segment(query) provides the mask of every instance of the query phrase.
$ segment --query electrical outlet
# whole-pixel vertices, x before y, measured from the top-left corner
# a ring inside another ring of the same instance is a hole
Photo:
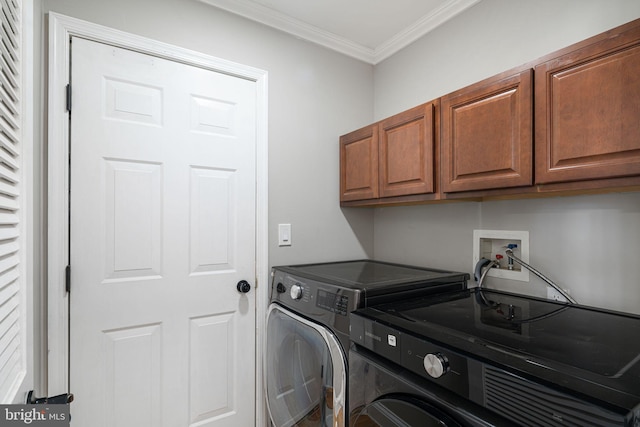
[[[559,292],[557,290],[550,286],[548,286],[547,289],[547,299],[562,302],[568,302],[566,298]]]

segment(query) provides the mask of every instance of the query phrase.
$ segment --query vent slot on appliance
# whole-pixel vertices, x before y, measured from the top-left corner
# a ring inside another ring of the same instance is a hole
[[[484,391],[485,399],[484,406],[509,419],[522,425],[535,427],[542,426],[624,426],[624,420],[622,416],[605,410],[568,395],[564,394],[509,373],[485,365],[484,376]]]

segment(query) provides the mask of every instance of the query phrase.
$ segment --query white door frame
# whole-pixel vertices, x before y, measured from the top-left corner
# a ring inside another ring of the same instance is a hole
[[[48,343],[48,395],[54,395],[73,391],[68,389],[69,367],[69,299],[65,289],[65,271],[69,257],[68,225],[69,211],[69,115],[66,109],[66,86],[69,82],[70,37],[76,36],[190,65],[236,76],[256,82],[257,97],[256,196],[256,273],[254,288],[256,293],[256,426],[266,425],[266,415],[264,403],[263,371],[265,323],[269,284],[268,247],[268,191],[267,72],[200,53],[77,19],[50,12],[48,50],[49,54],[48,75],[48,123],[47,254],[47,272],[48,308],[47,321]]]

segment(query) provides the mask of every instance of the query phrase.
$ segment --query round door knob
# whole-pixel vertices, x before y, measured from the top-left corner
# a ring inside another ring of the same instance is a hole
[[[429,375],[433,378],[438,378],[446,374],[449,370],[449,364],[445,356],[439,353],[431,353],[426,356],[423,361],[424,368]]]
[[[297,300],[301,299],[303,294],[303,290],[302,286],[298,283],[297,283],[293,285],[292,284],[290,291],[290,295],[293,300]]]
[[[237,288],[238,292],[243,293],[247,293],[250,291],[251,287],[251,286],[247,281],[243,280],[242,280],[237,283]]]

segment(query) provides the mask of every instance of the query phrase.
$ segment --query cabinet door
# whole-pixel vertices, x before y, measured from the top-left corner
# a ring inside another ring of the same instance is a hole
[[[640,175],[640,28],[636,27],[618,35],[584,46],[580,49],[554,58],[535,67],[536,135],[536,183],[550,183]]]
[[[510,76],[493,78],[473,85],[442,98],[442,192],[452,192],[480,190],[532,185],[533,168],[532,163],[533,152],[532,107],[532,69],[527,69]]]
[[[340,137],[340,201],[364,200],[377,198],[379,193],[378,188],[378,138],[377,125],[371,125]]]
[[[380,122],[379,138],[380,170],[380,197],[387,197],[418,194],[434,193],[434,138],[435,132],[434,123],[435,103],[427,103],[391,117]]]

